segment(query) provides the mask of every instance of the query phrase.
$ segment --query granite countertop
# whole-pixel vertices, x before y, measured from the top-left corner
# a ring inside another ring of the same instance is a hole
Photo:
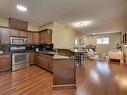
[[[36,51],[36,53],[44,54],[51,55],[55,55],[56,53],[57,52],[47,51]]]
[[[54,55],[53,59],[70,59],[70,57],[69,56],[57,55],[58,54]]]
[[[78,49],[69,49],[72,51],[76,53],[78,52],[85,53],[86,53],[86,51]]]
[[[53,59],[71,59],[71,57],[67,56],[60,55],[55,52],[51,51],[36,51],[36,53],[44,54],[48,55],[52,55],[53,57]]]
[[[0,54],[0,56],[6,55],[10,55],[10,53],[2,53],[4,54]]]

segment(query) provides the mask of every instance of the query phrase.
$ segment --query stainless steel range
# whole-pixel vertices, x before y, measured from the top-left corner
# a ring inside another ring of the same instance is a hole
[[[29,67],[29,53],[26,49],[26,43],[27,45],[26,41],[27,43],[26,38],[22,39],[24,38],[21,38],[22,41],[20,41],[20,36],[19,38],[17,37],[12,37],[18,39],[16,42],[17,43],[12,43],[10,47],[10,50],[12,54],[12,71],[14,71],[25,68],[25,67]],[[11,38],[10,38],[10,40],[15,40]],[[15,41],[10,41],[13,42]]]

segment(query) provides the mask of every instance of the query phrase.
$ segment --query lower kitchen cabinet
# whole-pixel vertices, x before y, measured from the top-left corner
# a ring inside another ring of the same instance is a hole
[[[44,54],[38,54],[38,62],[35,64],[49,71],[53,72],[53,56],[52,55]],[[36,60],[37,60],[37,59],[36,58]]]
[[[48,69],[48,62],[47,64],[48,59],[44,56],[46,55],[40,54],[39,55],[39,65],[45,69],[49,70]]]
[[[38,65],[39,63],[39,53],[34,53],[34,64]]]
[[[9,55],[0,55],[0,71],[9,70],[11,70],[11,56]]]
[[[34,62],[35,57],[34,59],[35,55],[34,57],[35,53],[34,52],[30,52],[29,55],[29,61],[30,65],[34,64],[35,60]]]

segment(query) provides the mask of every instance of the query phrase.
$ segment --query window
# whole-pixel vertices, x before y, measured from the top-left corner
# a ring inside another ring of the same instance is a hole
[[[107,37],[103,38],[97,38],[96,41],[97,44],[109,44],[109,38]]]
[[[79,39],[75,38],[75,45],[78,45],[78,40]]]

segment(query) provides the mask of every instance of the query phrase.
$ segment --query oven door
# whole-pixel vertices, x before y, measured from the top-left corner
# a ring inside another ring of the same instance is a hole
[[[29,63],[29,53],[13,53],[12,56],[12,65],[22,64],[26,64]]]

